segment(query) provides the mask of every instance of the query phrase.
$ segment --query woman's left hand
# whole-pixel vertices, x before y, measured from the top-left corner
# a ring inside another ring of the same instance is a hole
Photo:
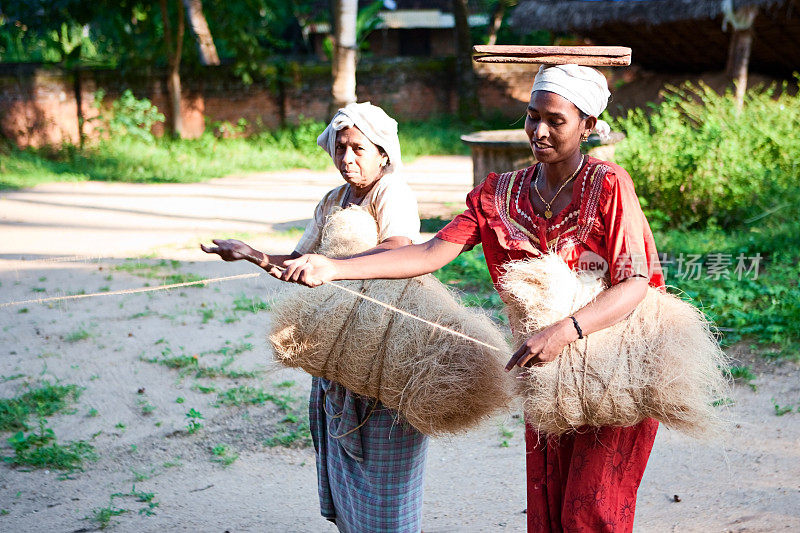
[[[539,331],[525,342],[513,355],[505,367],[507,371],[511,370],[515,365],[521,368],[529,366],[545,364],[554,360],[561,352],[565,346],[578,337],[570,318],[566,318]]]

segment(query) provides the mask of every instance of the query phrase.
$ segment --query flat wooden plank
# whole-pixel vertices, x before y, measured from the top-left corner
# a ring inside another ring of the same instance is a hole
[[[555,56],[580,56],[623,57],[631,55],[631,48],[619,46],[532,46],[510,45],[477,45],[473,47],[473,54],[478,55],[513,56],[526,57]]]
[[[482,63],[517,63],[540,64],[558,65],[565,64],[576,64],[584,66],[629,66],[631,63],[631,56],[608,57],[598,56],[558,55],[543,55],[535,57],[507,56],[480,56],[474,57],[474,61]]]

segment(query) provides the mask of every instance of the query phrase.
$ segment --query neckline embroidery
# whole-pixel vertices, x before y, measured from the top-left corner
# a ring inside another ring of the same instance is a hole
[[[550,252],[558,253],[574,246],[580,241],[585,242],[597,213],[603,180],[597,178],[602,178],[610,168],[605,164],[588,160],[576,179],[580,180],[580,192],[576,199],[574,192],[569,204],[553,218],[547,220],[537,216],[535,221],[521,206],[523,189],[536,166],[499,175],[495,195],[495,206],[501,220],[512,241],[528,240],[534,245],[534,249],[538,254]],[[546,241],[543,243],[538,233],[543,233]],[[547,240],[553,232],[559,232],[556,236]],[[515,215],[519,216],[520,220],[516,219]],[[548,224],[557,220],[553,225]]]

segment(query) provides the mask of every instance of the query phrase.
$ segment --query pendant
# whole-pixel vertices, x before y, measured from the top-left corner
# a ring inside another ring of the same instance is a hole
[[[546,219],[547,219],[551,218],[552,214],[553,214],[551,210],[548,208],[547,208],[544,213]]]

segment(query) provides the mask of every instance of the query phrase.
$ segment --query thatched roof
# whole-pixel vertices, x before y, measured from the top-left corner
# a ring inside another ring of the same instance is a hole
[[[578,32],[599,27],[610,23],[623,21],[629,24],[647,25],[652,26],[670,22],[709,19],[715,19],[723,14],[723,0],[578,0],[528,0],[520,2],[512,15],[511,24],[518,29],[533,28],[559,32]],[[777,4],[787,3],[783,0],[733,0],[734,9],[746,6],[771,7]]]
[[[723,31],[723,0],[523,0],[512,14],[511,23],[520,34],[536,29],[576,34],[598,45],[618,45],[632,47],[632,63],[652,70],[674,72],[692,72],[717,71],[725,68],[730,40],[730,31]],[[753,25],[754,37],[750,63],[750,70],[772,75],[789,75],[800,68],[800,0],[733,0],[733,7],[756,6],[760,8]]]

